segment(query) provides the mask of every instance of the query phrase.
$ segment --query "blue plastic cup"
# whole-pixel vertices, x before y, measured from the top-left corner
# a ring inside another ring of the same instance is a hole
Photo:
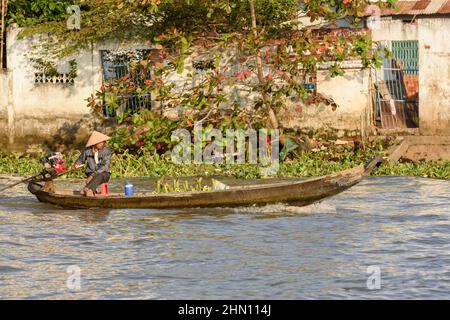
[[[134,188],[133,184],[129,183],[128,182],[125,186],[125,196],[133,196],[134,194]]]

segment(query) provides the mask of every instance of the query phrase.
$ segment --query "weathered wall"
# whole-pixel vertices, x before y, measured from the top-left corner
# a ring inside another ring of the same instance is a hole
[[[439,19],[421,19],[418,21],[419,27],[419,93],[419,110],[420,132],[424,135],[450,135],[450,44],[448,32],[450,31],[450,17]]]
[[[383,18],[380,24],[381,28],[372,31],[374,41],[413,40],[419,40],[419,129],[421,134],[426,135],[450,135],[450,42],[448,39],[448,32],[450,29],[450,16],[419,16],[411,23],[406,23],[399,19]],[[410,19],[411,21],[412,17],[408,17],[404,20]]]
[[[7,107],[9,101],[8,96],[9,81],[8,77],[10,73],[5,70],[1,70],[0,68],[0,112],[6,111],[6,107]]]
[[[417,21],[410,23],[405,23],[400,19],[393,19],[390,17],[384,17],[379,21],[379,25],[371,30],[373,40],[376,41],[388,40],[392,41],[411,40],[417,40],[419,35],[418,32],[418,25]],[[411,20],[411,16],[409,19]]]
[[[9,96],[9,73],[5,70],[0,70],[0,148],[4,148],[9,144],[8,137],[8,118]]]
[[[58,83],[47,83],[35,84],[34,74],[36,71],[31,60],[32,46],[40,40],[38,36],[21,40],[17,39],[21,29],[12,27],[8,29],[7,48],[8,70],[11,74],[9,86],[11,107],[9,108],[7,117],[13,122],[8,131],[9,141],[8,149],[12,151],[25,151],[35,144],[40,144],[44,141],[56,137],[65,131],[73,139],[80,135],[84,137],[87,132],[83,129],[85,120],[88,125],[89,112],[85,100],[91,93],[95,92],[94,88],[101,80],[98,70],[99,63],[95,64],[96,58],[92,51],[86,51],[76,58],[79,76],[75,80],[74,85]],[[61,61],[58,66],[59,72],[68,72],[70,67],[66,61]]]
[[[283,122],[285,126],[292,128],[306,130],[335,132],[338,136],[361,134],[363,136],[367,134],[370,127],[369,78],[369,71],[366,69],[347,69],[345,76],[332,78],[326,70],[318,71],[317,78],[318,87],[317,85],[318,92],[332,98],[339,105],[334,112],[331,107],[323,105],[317,106],[294,105],[285,110],[280,113],[280,118]]]
[[[92,118],[89,113],[86,99],[100,88],[102,81],[102,70],[100,50],[111,49],[118,49],[116,45],[97,45],[90,49],[82,52],[74,58],[78,65],[78,75],[73,85],[60,83],[35,83],[34,75],[36,71],[31,59],[33,45],[37,44],[41,36],[36,36],[23,39],[17,39],[21,29],[14,27],[8,28],[7,45],[8,70],[10,75],[10,82],[5,84],[4,77],[0,77],[0,86],[2,97],[4,90],[10,90],[10,108],[3,108],[4,98],[0,98],[0,124],[11,122],[7,132],[8,139],[5,139],[3,132],[0,140],[6,148],[12,151],[25,151],[33,144],[39,145],[48,140],[53,140],[61,143],[85,140],[92,123]],[[59,62],[58,67],[59,72],[68,72],[70,68],[68,61],[72,59],[70,57]],[[134,48],[148,48],[148,46],[139,45]],[[6,147],[4,141],[8,141]]]

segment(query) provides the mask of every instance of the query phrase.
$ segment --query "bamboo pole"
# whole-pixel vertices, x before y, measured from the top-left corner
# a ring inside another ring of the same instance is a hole
[[[1,70],[4,66],[3,62],[4,56],[4,49],[6,42],[5,20],[7,12],[7,7],[8,3],[6,2],[9,0],[1,0],[1,15],[0,36],[0,68]]]

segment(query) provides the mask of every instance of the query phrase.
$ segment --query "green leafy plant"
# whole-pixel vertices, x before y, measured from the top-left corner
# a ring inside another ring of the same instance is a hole
[[[153,192],[154,194],[171,193],[193,192],[206,191],[210,191],[212,190],[211,186],[203,184],[203,178],[199,177],[193,184],[186,180],[182,181],[179,179],[173,179],[172,181],[168,181],[164,178],[158,179],[156,182],[155,189]]]
[[[127,151],[114,154],[111,162],[112,178],[144,177],[176,177],[223,176],[246,179],[260,178],[260,165],[254,164],[231,165],[223,164],[191,164],[181,165],[173,163],[169,157],[164,157],[144,149],[140,154],[132,154]],[[323,150],[304,152],[291,156],[284,162],[280,166],[277,177],[286,178],[320,176],[350,168],[365,163],[380,154],[385,156],[389,146],[379,142],[362,148],[355,149],[351,148],[344,149],[329,147]],[[419,162],[415,163],[403,162],[385,163],[370,173],[374,176],[386,175],[411,176],[445,179],[450,179],[450,160],[436,162]],[[44,154],[36,155],[4,154],[0,153],[0,174],[14,174],[24,176],[31,176],[41,171]],[[71,165],[78,157],[80,152],[65,155],[66,161]],[[62,177],[63,178],[85,178],[81,170]],[[179,181],[180,188],[184,187],[184,182]]]
[[[141,112],[134,114],[125,111],[120,117],[118,124],[109,144],[118,152],[123,152],[126,150],[132,153],[142,153],[144,150],[149,151],[153,154],[163,154],[172,148],[173,144],[171,140],[172,132],[178,128],[177,122],[166,118],[148,110],[141,110]]]
[[[68,6],[74,4],[74,1],[64,0],[9,0],[8,7],[8,15],[7,20],[8,24],[15,23],[19,24],[19,26],[24,27],[31,26],[42,23],[60,21],[64,20],[68,15],[66,10]]]

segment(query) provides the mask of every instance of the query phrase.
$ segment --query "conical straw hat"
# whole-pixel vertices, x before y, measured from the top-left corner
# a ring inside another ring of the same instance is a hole
[[[111,139],[110,137],[99,132],[95,131],[91,134],[91,135],[86,145],[86,147],[89,147],[101,142],[103,142]]]

